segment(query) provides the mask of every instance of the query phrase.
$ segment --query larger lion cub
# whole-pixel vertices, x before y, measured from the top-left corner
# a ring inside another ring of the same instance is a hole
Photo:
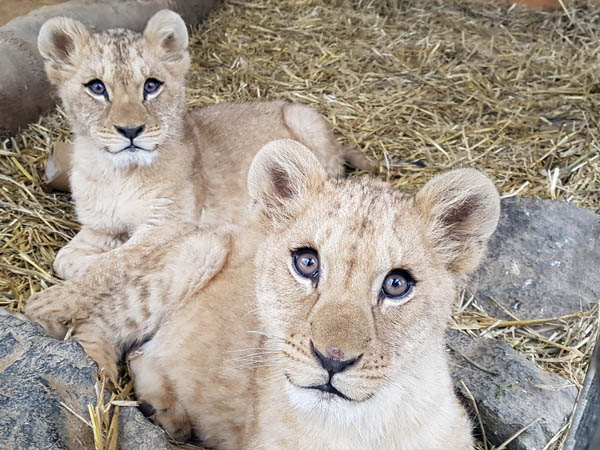
[[[255,158],[249,173],[252,227],[239,231],[224,269],[203,288],[192,294],[131,360],[137,396],[154,407],[156,419],[174,436],[185,439],[192,430],[208,447],[224,450],[332,450],[343,449],[464,450],[472,448],[471,425],[453,392],[442,339],[460,278],[476,268],[499,218],[499,196],[489,179],[473,169],[461,169],[436,177],[414,196],[400,193],[380,182],[361,180],[328,180],[325,171],[310,151],[296,142],[285,140],[268,144]],[[139,306],[133,305],[122,311],[122,320],[136,316]],[[170,262],[185,267],[187,261],[174,259]]]

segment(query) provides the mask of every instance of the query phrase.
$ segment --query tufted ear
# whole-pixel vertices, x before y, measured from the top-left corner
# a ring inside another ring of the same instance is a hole
[[[189,58],[188,53],[188,34],[186,26],[182,18],[176,13],[168,9],[164,9],[159,11],[150,18],[143,33],[144,37],[151,47],[157,49],[160,55],[168,62],[178,62]]]
[[[56,84],[64,80],[68,75],[74,71],[77,64],[75,58],[78,49],[86,45],[90,35],[86,28],[81,22],[65,17],[55,17],[45,22],[40,29],[38,36],[38,49],[42,57],[45,61],[45,68],[50,81]]]
[[[499,195],[491,180],[482,173],[473,169],[458,169],[435,177],[418,192],[415,198],[416,204],[426,221],[428,233],[438,253],[450,269],[457,274],[466,274],[476,269],[485,251],[489,238],[495,230],[499,219],[500,205]]]
[[[318,191],[326,181],[327,175],[315,155],[305,146],[291,139],[281,139],[269,143],[262,147],[253,160],[248,174],[248,188],[251,201],[251,211],[259,223],[276,225],[284,223],[293,217],[300,209],[304,200],[309,193]]]

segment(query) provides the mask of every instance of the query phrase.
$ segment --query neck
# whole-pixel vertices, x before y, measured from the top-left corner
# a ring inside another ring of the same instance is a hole
[[[83,226],[106,230],[110,233],[131,233],[140,225],[152,220],[166,220],[175,216],[181,218],[186,217],[193,221],[197,220],[197,201],[192,174],[196,163],[192,159],[196,153],[184,150],[180,141],[172,143],[160,149],[156,158],[151,165],[142,167],[133,165],[126,167],[115,165],[111,155],[101,148],[97,147],[92,140],[84,136],[76,136],[72,167],[70,175],[72,194],[78,219]],[[165,209],[165,201],[169,202],[169,207]]]

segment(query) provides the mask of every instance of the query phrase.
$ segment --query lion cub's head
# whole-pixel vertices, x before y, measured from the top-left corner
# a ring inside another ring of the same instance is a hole
[[[45,61],[45,68],[50,81],[56,85],[67,115],[75,134],[87,138],[117,166],[148,165],[153,162],[162,146],[178,136],[181,130],[185,103],[185,78],[189,64],[187,29],[181,17],[169,10],[162,10],[151,18],[142,34],[123,29],[115,29],[100,33],[91,33],[78,21],[61,17],[50,19],[41,28],[38,39],[39,50]]]
[[[258,304],[263,330],[270,338],[267,347],[277,351],[276,369],[287,379],[287,390],[292,404],[310,411],[345,408],[373,401],[395,391],[394,396],[418,376],[414,369],[430,362],[433,369],[445,367],[443,353],[443,333],[449,319],[459,279],[477,267],[499,218],[499,196],[491,181],[474,169],[458,169],[436,177],[415,195],[401,194],[382,182],[361,179],[327,180],[324,171],[312,153],[292,140],[270,142],[255,158],[249,174],[249,186],[254,218],[270,237],[260,248],[256,258]]]

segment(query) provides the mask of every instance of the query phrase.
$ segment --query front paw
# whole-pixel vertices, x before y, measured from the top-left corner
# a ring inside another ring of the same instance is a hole
[[[25,303],[24,310],[25,315],[31,320],[41,324],[45,329],[49,335],[57,339],[63,339],[67,332],[70,320],[75,318],[77,311],[73,306],[73,296],[75,293],[70,289],[65,289],[63,285],[57,285],[42,291],[34,294],[29,297]]]
[[[157,411],[155,415],[155,422],[162,426],[173,439],[179,442],[186,442],[190,440],[192,430],[190,422],[186,412],[181,407],[177,406],[176,408],[171,408]]]
[[[143,400],[139,407],[144,416],[151,420],[156,424],[161,426],[173,440],[183,443],[190,440],[192,432],[191,424],[187,414],[180,405],[175,405],[169,408],[156,409],[149,403]]]
[[[79,276],[100,257],[96,254],[81,254],[67,247],[63,247],[58,253],[53,264],[53,268],[56,274],[61,278],[65,280],[70,280]]]

